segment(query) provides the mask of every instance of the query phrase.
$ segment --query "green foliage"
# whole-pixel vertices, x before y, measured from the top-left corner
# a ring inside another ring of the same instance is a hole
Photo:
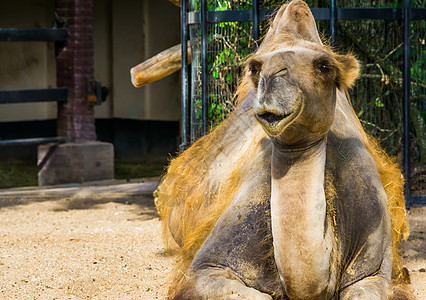
[[[398,0],[392,0],[394,1],[390,1],[387,3],[383,3],[377,4],[377,7],[380,8],[401,8],[403,3]]]
[[[403,131],[402,126],[403,74],[404,45],[403,40],[403,21],[361,20],[363,21],[339,21],[338,41],[339,45],[344,45],[357,55],[363,66],[360,79],[351,94],[354,108],[365,128],[378,139],[388,152],[394,155],[400,155]],[[410,131],[411,147],[411,159],[413,163],[426,163],[426,137],[424,132],[426,97],[426,48],[425,44],[426,20],[411,21],[410,28],[410,56],[411,68],[410,111],[411,127]],[[371,3],[375,1],[360,1],[360,7],[389,7],[394,8],[401,7],[401,1],[383,1],[379,6]],[[413,1],[412,6],[425,6],[425,0],[420,1]],[[354,1],[348,0],[346,4]]]
[[[128,162],[116,160],[114,166],[115,179],[124,179],[154,177],[162,176],[165,171],[165,166],[167,166],[168,162],[148,162],[144,163],[140,162]]]
[[[238,79],[241,73],[243,63],[247,56],[252,52],[253,46],[252,32],[251,23],[247,22],[223,22],[225,23],[209,24],[208,27],[209,34],[207,40],[208,55],[207,62],[208,74],[210,78],[208,96],[208,106],[207,110],[208,116],[208,127],[213,128],[219,124],[234,108],[233,96],[238,84]],[[252,9],[251,0],[243,1],[230,1],[226,0],[214,1],[208,0],[208,11],[221,11],[237,9]],[[193,97],[194,111],[193,113],[196,120],[201,120],[202,114],[201,91],[197,90],[195,97]],[[193,7],[195,11],[200,9],[199,1],[193,1]],[[197,122],[195,130],[201,133],[201,122]]]
[[[36,163],[32,164],[21,162],[17,162],[6,162],[0,163],[0,188],[6,188],[28,186],[38,186],[38,171]]]

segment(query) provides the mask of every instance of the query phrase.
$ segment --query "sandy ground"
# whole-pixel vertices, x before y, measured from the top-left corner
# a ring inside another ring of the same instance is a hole
[[[405,267],[409,270],[412,290],[419,300],[426,300],[426,207],[419,208],[411,208],[408,212],[408,221],[410,229],[410,235],[407,241],[403,242],[402,247],[402,254]]]
[[[125,183],[83,187],[79,186],[50,189],[25,189],[0,191],[0,299],[165,299],[169,280],[168,276],[174,262],[173,256],[169,256],[164,252],[161,236],[160,222],[156,213],[151,193],[157,183],[157,179],[148,179],[134,183]],[[410,238],[404,245],[404,259],[411,276],[412,288],[419,299],[426,299],[426,240],[426,208],[411,209],[409,216],[412,234]]]

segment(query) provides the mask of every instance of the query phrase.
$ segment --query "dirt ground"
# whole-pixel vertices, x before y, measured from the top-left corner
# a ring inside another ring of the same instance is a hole
[[[168,277],[174,262],[174,257],[166,254],[162,245],[160,223],[156,213],[151,194],[157,183],[157,179],[147,179],[129,183],[123,182],[104,183],[93,186],[72,186],[50,189],[32,189],[0,190],[0,299],[165,299],[169,281]],[[426,207],[412,209],[409,213],[409,220],[411,227],[411,237],[404,244],[404,259],[411,276],[412,288],[419,299],[426,299],[426,233]]]

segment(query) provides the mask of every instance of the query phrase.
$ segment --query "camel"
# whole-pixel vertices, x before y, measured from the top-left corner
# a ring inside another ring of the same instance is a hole
[[[172,161],[156,192],[156,203],[163,225],[164,240],[178,247],[180,259],[169,294],[173,299],[387,299],[410,299],[411,294],[397,285],[405,278],[398,250],[400,239],[408,237],[403,194],[403,178],[396,162],[385,154],[374,140],[365,133],[348,100],[347,92],[359,74],[359,65],[354,56],[337,54],[321,42],[313,16],[304,1],[294,0],[278,11],[260,47],[247,61],[246,70],[237,94],[238,107],[220,126],[201,139]]]

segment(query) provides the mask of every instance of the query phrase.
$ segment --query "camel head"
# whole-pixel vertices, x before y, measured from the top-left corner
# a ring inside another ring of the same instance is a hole
[[[248,60],[246,70],[253,87],[257,93],[257,97],[254,103],[255,116],[269,136],[284,146],[291,147],[306,147],[316,142],[326,135],[333,122],[336,100],[336,89],[346,89],[350,87],[358,75],[359,69],[357,60],[351,55],[338,55],[322,44],[319,38],[314,19],[307,5],[302,1],[296,0],[287,5],[283,11],[279,11],[271,27],[272,35],[267,34],[264,41],[269,44],[263,46]]]

